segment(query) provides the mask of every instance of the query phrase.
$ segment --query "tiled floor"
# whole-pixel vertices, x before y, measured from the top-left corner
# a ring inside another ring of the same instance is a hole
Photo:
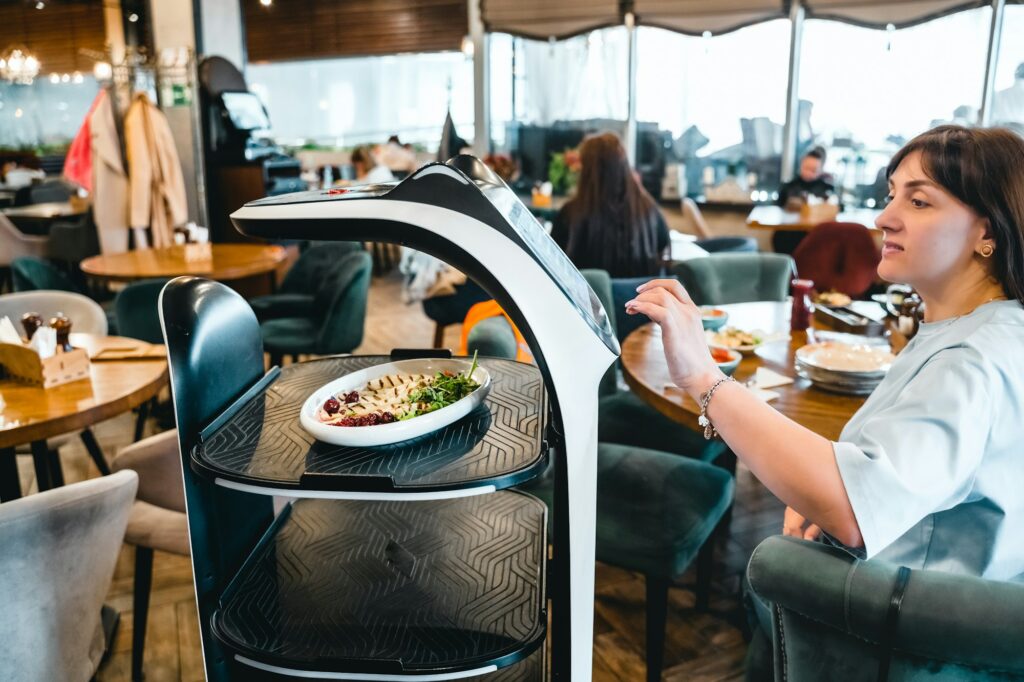
[[[680,588],[672,590],[665,655],[664,680],[740,680],[743,676],[743,659],[746,647],[739,626],[743,618],[738,598],[740,576],[754,545],[781,527],[782,505],[740,466],[734,516],[730,535],[718,547],[711,612],[699,613],[694,609],[693,570],[680,581]],[[190,562],[185,558],[157,553],[154,563],[154,576],[146,650],[145,670],[147,682],[202,680],[203,674]],[[637,574],[598,564],[595,608],[594,680],[600,682],[631,682],[644,679],[644,582]],[[402,304],[400,283],[395,275],[375,279],[371,288],[365,339],[358,353],[388,352],[392,347],[429,346],[434,328],[418,306]],[[121,625],[110,656],[99,672],[100,681],[130,680],[131,602],[133,579],[133,548],[125,547],[122,551],[107,601],[121,612]],[[96,426],[95,431],[108,457],[131,440],[133,420],[129,414]],[[69,482],[99,475],[76,439],[60,451],[66,478]],[[21,458],[20,467],[23,490],[35,490],[30,458]],[[449,345],[457,343],[459,329],[453,326],[445,334]],[[153,433],[157,425],[151,420],[148,432]]]

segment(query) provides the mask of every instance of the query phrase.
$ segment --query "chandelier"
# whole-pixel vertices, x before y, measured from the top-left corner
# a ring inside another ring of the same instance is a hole
[[[40,64],[37,58],[31,54],[22,46],[14,46],[6,50],[0,57],[0,77],[12,83],[29,85],[38,74],[40,69]]]

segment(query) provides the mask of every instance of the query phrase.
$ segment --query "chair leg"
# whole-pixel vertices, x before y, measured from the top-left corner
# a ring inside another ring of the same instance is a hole
[[[272,367],[276,366],[281,367],[283,363],[283,354],[276,352],[270,352],[270,366]]]
[[[700,549],[697,557],[696,572],[696,584],[695,588],[696,596],[696,608],[698,612],[707,612],[709,608],[711,581],[713,570],[715,541],[718,534],[712,533]]]
[[[102,451],[91,429],[86,428],[80,432],[80,438],[86,448],[89,455],[99,471],[103,475],[110,475],[111,471],[106,461]]]
[[[445,326],[440,323],[436,323],[435,328],[433,342],[433,348],[441,348],[443,344]]]
[[[647,682],[660,682],[662,672],[665,634],[667,614],[669,581],[665,579],[646,575],[645,579],[646,587],[646,650]]]
[[[19,480],[15,448],[0,448],[0,503],[10,501],[21,497],[20,478]]]
[[[152,574],[153,549],[136,545],[133,605],[133,621],[131,674],[133,682],[137,682],[143,679],[143,665],[145,640]]]
[[[134,438],[133,442],[137,442],[141,440],[144,434],[146,422],[149,416],[150,412],[151,401],[146,401],[139,405],[134,434]]]

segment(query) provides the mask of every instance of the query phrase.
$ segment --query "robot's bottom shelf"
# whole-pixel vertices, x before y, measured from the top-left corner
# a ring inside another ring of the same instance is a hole
[[[425,502],[300,500],[286,508],[228,587],[213,618],[212,630],[234,659],[252,669],[305,678],[387,680],[397,677],[423,680],[460,679],[517,664],[540,646],[546,630],[545,591],[546,508],[537,498],[518,492],[506,491],[489,495]],[[511,680],[540,679],[515,676]]]

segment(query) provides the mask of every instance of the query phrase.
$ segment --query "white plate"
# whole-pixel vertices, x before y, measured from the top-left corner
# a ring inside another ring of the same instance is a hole
[[[752,355],[756,349],[766,344],[782,341],[789,341],[790,335],[784,332],[766,333],[761,330],[752,330],[748,331],[753,335],[761,338],[761,343],[750,345],[728,345],[726,338],[721,335],[722,329],[716,331],[708,330],[704,331],[708,342],[708,345],[731,350],[735,350],[745,355]]]
[[[371,426],[348,427],[334,426],[322,423],[317,417],[320,408],[328,398],[343,393],[363,390],[369,381],[388,374],[422,374],[433,375],[441,370],[465,374],[473,364],[469,360],[428,358],[405,360],[378,365],[354,372],[323,385],[307,398],[300,411],[300,423],[304,429],[318,440],[336,445],[359,447],[382,446],[422,436],[444,427],[466,416],[484,401],[491,387],[491,376],[486,369],[478,365],[472,377],[480,386],[467,396],[449,406],[407,420]]]
[[[848,374],[874,374],[887,372],[895,358],[887,348],[861,345],[850,345],[829,341],[804,346],[796,351],[796,359],[807,365],[832,372]]]

